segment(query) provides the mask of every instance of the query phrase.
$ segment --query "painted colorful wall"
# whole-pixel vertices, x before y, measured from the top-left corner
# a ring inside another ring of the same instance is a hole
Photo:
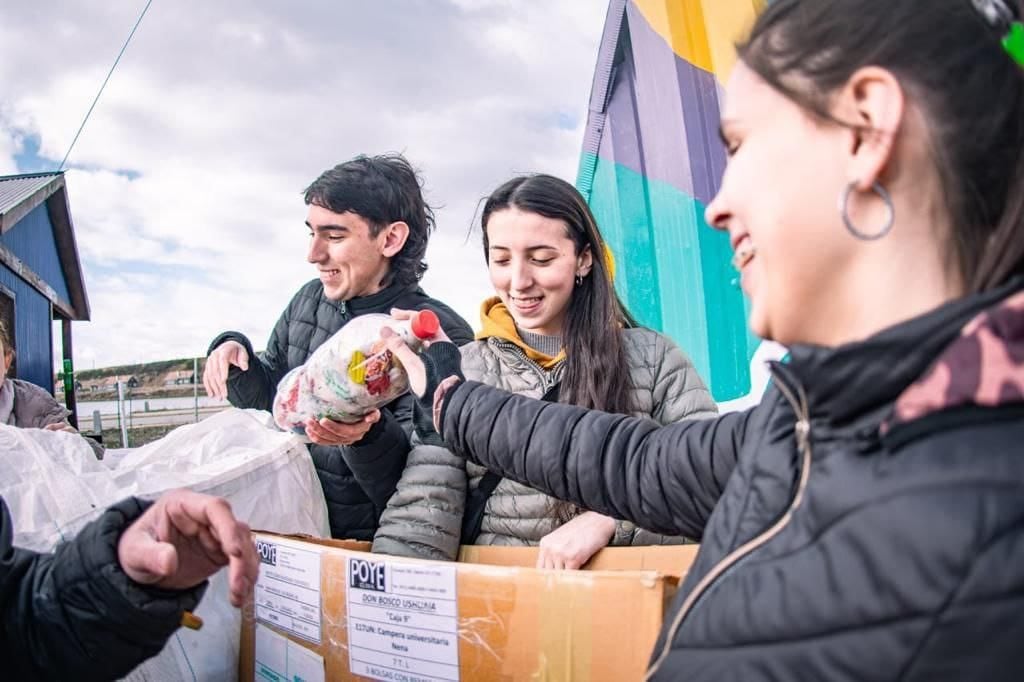
[[[588,200],[616,258],[616,284],[631,309],[642,323],[666,333],[684,348],[708,382],[717,401],[730,401],[750,392],[750,360],[759,343],[746,326],[746,304],[733,268],[727,234],[712,230],[704,220],[704,210],[717,190],[725,164],[725,151],[717,133],[723,85],[735,61],[733,45],[751,25],[764,0],[611,0],[593,85],[588,122],[577,184]]]

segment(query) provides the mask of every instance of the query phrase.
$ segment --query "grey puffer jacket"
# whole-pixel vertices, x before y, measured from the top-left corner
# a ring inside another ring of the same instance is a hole
[[[54,399],[52,394],[41,387],[26,381],[15,379],[7,379],[13,391],[13,421],[11,425],[21,428],[43,428],[52,424],[68,424],[68,419],[72,413]],[[91,438],[82,436],[98,458],[102,458],[105,451],[104,446]]]
[[[66,422],[71,412],[57,402],[53,396],[46,390],[32,383],[16,379],[8,379],[10,387],[13,391],[13,425],[22,428],[42,428],[48,425]]]
[[[245,372],[232,365],[228,378],[228,399],[235,407],[271,410],[278,383],[288,371],[304,364],[315,350],[352,319],[363,314],[387,313],[393,308],[412,310],[430,309],[438,315],[443,329],[456,345],[472,340],[472,331],[468,324],[448,306],[430,297],[416,285],[392,285],[373,295],[340,302],[327,299],[320,280],[312,280],[298,291],[274,327],[265,351],[257,356],[247,336],[237,332],[224,332],[211,343],[208,353],[229,339],[241,343],[249,353],[249,369]],[[310,444],[309,450],[321,482],[327,504],[332,537],[368,540],[372,538],[380,514],[394,490],[403,469],[409,446],[408,434],[412,429],[412,398],[407,393],[381,409],[381,419],[358,444],[348,447]]]
[[[456,456],[441,446],[418,444],[411,451],[397,489],[382,516],[373,546],[373,552],[447,560],[457,558],[467,492],[478,487],[487,469]],[[632,380],[635,416],[649,418],[662,425],[686,419],[714,417],[718,410],[706,387],[686,354],[667,337],[648,329],[637,328],[622,331]],[[476,545],[535,545],[563,522],[555,512],[556,499],[510,479],[502,479],[488,499]],[[561,380],[563,364],[546,372],[509,341],[493,337],[461,347],[462,367],[466,378],[539,400]],[[619,522],[612,544],[660,544],[672,540],[639,529],[630,522]]]

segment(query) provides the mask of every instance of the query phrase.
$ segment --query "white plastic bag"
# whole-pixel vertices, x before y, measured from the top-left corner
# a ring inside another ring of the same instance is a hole
[[[154,443],[136,449],[108,450],[103,461],[98,461],[82,437],[68,433],[0,426],[0,491],[10,507],[15,527],[15,544],[39,551],[51,551],[59,541],[73,537],[84,525],[101,514],[108,506],[130,495],[151,499],[170,489],[182,487],[228,499],[236,516],[258,529],[329,537],[326,505],[319,480],[307,450],[298,437],[272,429],[268,412],[229,409],[194,425],[180,427]],[[179,630],[159,656],[137,668],[127,680],[237,680],[240,613],[228,601],[225,571],[214,576],[196,614],[204,620],[202,631]]]

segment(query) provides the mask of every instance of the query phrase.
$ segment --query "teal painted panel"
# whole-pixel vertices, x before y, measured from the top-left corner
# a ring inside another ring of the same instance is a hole
[[[688,353],[720,402],[745,396],[750,390],[749,362],[759,342],[747,329],[747,304],[738,285],[737,274],[731,265],[731,251],[726,234],[710,228],[704,220],[704,205],[667,183],[648,180],[636,172],[621,165],[591,156],[580,161],[593,171],[589,203],[616,258],[616,287],[640,322],[669,335]]]
[[[700,273],[704,286],[704,322],[712,352],[711,364],[712,380],[717,400],[726,400],[744,396],[751,390],[750,361],[760,341],[749,332],[748,319],[748,302],[739,285],[739,275],[732,263],[732,250],[727,232],[711,228],[704,219],[705,207],[694,200],[693,204],[699,216],[696,232],[698,238],[701,263]],[[727,397],[717,397],[718,392]]]
[[[654,329],[662,329],[662,309],[658,273],[658,261],[655,255],[656,244],[651,231],[647,201],[646,182],[643,177],[621,166],[598,159],[595,169],[594,183],[590,199],[590,204],[602,232],[616,258],[616,280],[617,290],[639,322]]]
[[[719,389],[719,382],[712,357],[707,317],[705,313],[705,284],[701,272],[703,267],[699,233],[702,222],[697,204],[676,189],[655,181],[647,181],[650,200],[646,220],[657,244],[656,255],[661,276],[658,283],[663,299],[661,330],[673,338],[688,354],[714,389]]]

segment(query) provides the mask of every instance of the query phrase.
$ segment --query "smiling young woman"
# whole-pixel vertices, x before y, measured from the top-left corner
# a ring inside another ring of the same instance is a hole
[[[461,348],[462,365],[469,378],[525,396],[647,418],[661,424],[714,415],[717,408],[686,355],[664,335],[638,326],[615,293],[604,242],[586,202],[571,184],[546,174],[510,179],[487,197],[482,213],[483,248],[495,294],[482,307],[482,330],[476,342]],[[465,461],[440,446],[426,410],[424,443],[412,450],[398,489],[385,511],[374,544],[375,552],[454,559],[461,544],[539,545],[539,568],[578,568],[604,545],[644,544],[680,541],[637,530],[634,524],[581,509]],[[562,436],[549,433],[552,445]]]

